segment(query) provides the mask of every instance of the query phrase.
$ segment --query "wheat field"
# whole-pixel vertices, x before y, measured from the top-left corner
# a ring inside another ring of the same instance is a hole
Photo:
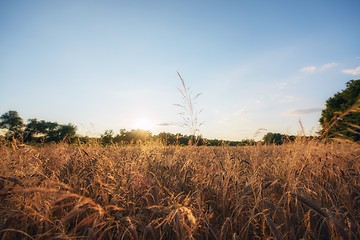
[[[151,143],[135,146],[121,146],[111,145],[104,147],[96,144],[80,145],[59,144],[40,146],[0,145],[0,239],[359,239],[360,205],[360,145],[355,143],[323,143],[313,140],[298,141],[278,146],[225,147],[165,146]]]

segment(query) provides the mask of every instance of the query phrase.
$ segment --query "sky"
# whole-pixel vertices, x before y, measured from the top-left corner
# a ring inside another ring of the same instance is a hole
[[[15,109],[24,120],[32,118],[65,124],[71,123],[77,126],[81,135],[98,135],[111,128],[116,134],[121,129],[146,128],[156,134],[162,131],[187,134],[189,129],[182,127],[181,109],[173,104],[183,104],[178,88],[182,86],[176,71],[181,75],[194,96],[198,93],[202,93],[193,105],[199,111],[200,132],[206,138],[237,140],[248,138],[261,138],[266,132],[277,132],[285,134],[300,134],[302,125],[306,134],[314,134],[320,129],[319,120],[327,99],[345,88],[348,80],[360,78],[360,0],[341,0],[267,1],[263,0],[245,1],[168,1],[120,1],[0,0],[0,114]]]

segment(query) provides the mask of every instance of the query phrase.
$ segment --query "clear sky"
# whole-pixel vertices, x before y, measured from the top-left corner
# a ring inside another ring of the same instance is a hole
[[[103,133],[107,128],[118,132],[122,127],[128,130],[146,125],[154,134],[161,131],[189,133],[178,125],[182,123],[176,103],[182,103],[177,88],[181,86],[176,71],[180,73],[194,94],[202,92],[195,107],[204,111],[198,117],[204,124],[200,129],[203,137],[236,140],[253,137],[258,128],[264,128],[262,135],[267,131],[296,134],[300,131],[299,118],[308,134],[314,133],[320,129],[318,121],[327,98],[344,88],[347,81],[360,78],[360,0],[338,0],[268,1],[264,0],[244,1],[156,1],[116,1],[4,0],[0,0],[0,115],[12,109],[18,111],[23,119],[36,118],[63,124],[74,123],[82,134]]]

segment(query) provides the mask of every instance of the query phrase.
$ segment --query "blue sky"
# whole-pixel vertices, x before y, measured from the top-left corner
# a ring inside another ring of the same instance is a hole
[[[327,98],[344,88],[347,81],[360,78],[360,0],[328,1],[236,1],[38,1],[1,0],[0,5],[0,114],[16,109],[24,119],[35,118],[77,125],[81,134],[99,134],[110,128],[117,132],[122,128],[130,129],[148,125],[153,134],[161,131],[188,133],[186,129],[179,127],[182,121],[175,103],[182,103],[177,88],[181,86],[176,71],[180,73],[194,94],[202,92],[195,107],[204,111],[198,117],[205,123],[200,128],[202,135],[208,138],[237,139],[252,138],[259,128],[267,129],[256,137],[261,137],[266,131],[296,134],[300,131],[299,118],[308,135],[319,130],[318,120]],[[169,122],[169,126],[156,125]]]

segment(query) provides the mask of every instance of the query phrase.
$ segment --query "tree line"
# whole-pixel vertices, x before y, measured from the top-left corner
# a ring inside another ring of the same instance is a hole
[[[9,141],[16,140],[25,143],[56,143],[63,142],[72,143],[76,142],[87,143],[92,140],[97,141],[104,145],[111,144],[133,144],[154,141],[169,145],[200,145],[219,146],[223,145],[234,146],[251,146],[259,143],[252,139],[247,139],[239,141],[227,141],[215,139],[206,139],[201,136],[177,134],[162,132],[154,136],[150,131],[138,129],[129,131],[121,128],[118,134],[111,130],[107,130],[98,138],[93,138],[86,136],[79,136],[76,131],[77,127],[71,123],[65,124],[35,119],[28,119],[26,123],[19,115],[17,111],[9,111],[0,116],[0,130],[2,130],[2,138]],[[346,89],[337,93],[326,101],[326,107],[323,111],[319,120],[322,128],[318,134],[318,138],[341,138],[356,142],[360,142],[360,79],[358,80],[352,80],[346,83]],[[296,141],[297,136],[268,132],[260,142],[263,144],[273,144],[280,145],[286,142]],[[299,137],[304,138],[304,136]]]
[[[173,133],[164,132],[154,135],[149,131],[140,129],[133,129],[129,131],[125,129],[121,129],[117,134],[112,130],[107,130],[97,138],[86,136],[81,136],[76,132],[77,127],[70,123],[66,125],[34,118],[28,119],[26,124],[17,111],[9,111],[0,116],[0,127],[3,131],[3,139],[10,141],[15,140],[25,143],[61,143],[59,142],[73,143],[77,142],[84,143],[88,143],[92,141],[98,142],[104,145],[113,144],[137,144],[151,141],[155,142],[159,142],[166,145],[196,145],[201,146],[205,145],[212,146],[220,146],[224,145],[231,146],[250,146],[258,143],[252,139],[246,139],[239,141],[230,141],[215,139],[206,139],[200,136],[190,135],[184,135],[180,133],[173,134]],[[292,139],[283,134],[275,133],[268,133],[263,139],[265,144],[269,144],[273,143],[278,144],[282,144],[284,138]]]
[[[76,132],[77,127],[70,123],[65,125],[55,122],[51,122],[43,120],[38,120],[35,118],[27,120],[26,124],[16,111],[9,111],[0,116],[0,127],[3,131],[3,139],[10,141],[15,140],[25,143],[31,143],[35,144],[42,143],[58,143],[62,142],[71,143],[81,143],[85,144],[94,141],[103,145],[116,144],[136,144],[148,142],[158,142],[167,145],[177,145],[220,146],[252,146],[260,143],[265,144],[273,144],[280,145],[286,142],[295,141],[296,137],[283,134],[270,132],[265,135],[262,140],[257,142],[253,139],[246,139],[239,141],[231,141],[215,139],[206,139],[201,136],[189,135],[184,135],[180,133],[173,134],[173,133],[164,132],[154,135],[151,131],[139,129],[134,129],[130,130],[122,129],[117,133],[112,130],[107,130],[98,137],[81,136]]]
[[[184,135],[180,133],[175,134],[164,132],[154,135],[150,131],[139,129],[133,129],[129,131],[125,129],[121,129],[117,134],[112,130],[107,130],[98,137],[81,136],[76,132],[77,127],[71,123],[67,124],[58,124],[60,123],[35,119],[37,118],[29,119],[25,122],[19,115],[18,111],[9,111],[0,116],[0,128],[2,131],[2,137],[4,140],[11,141],[15,140],[24,143],[30,143],[34,144],[45,143],[58,143],[62,142],[71,143],[88,143],[92,141],[95,141],[104,145],[113,144],[137,144],[151,141],[169,145],[196,145],[200,146],[205,145],[217,146],[226,145],[234,146],[241,145],[253,145],[257,142],[253,140],[231,141],[227,141],[215,139],[206,139],[200,136],[188,135]]]

